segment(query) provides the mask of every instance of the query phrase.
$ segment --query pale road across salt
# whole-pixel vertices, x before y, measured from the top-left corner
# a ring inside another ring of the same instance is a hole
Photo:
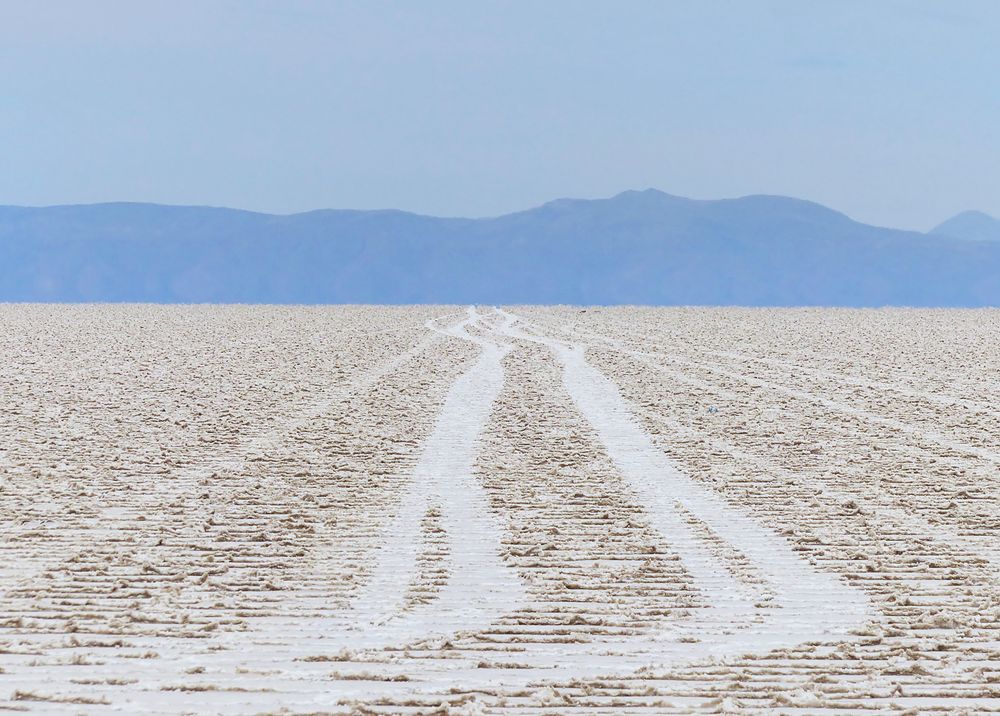
[[[803,400],[852,417],[927,441],[957,452],[975,456],[1000,466],[1000,453],[980,446],[954,440],[938,432],[926,430],[896,419],[877,415],[830,398],[754,377],[706,360],[696,361],[676,355],[669,355],[669,361],[683,365],[696,365],[718,375],[756,387],[769,389],[795,399]],[[588,336],[636,359],[649,364],[651,359],[662,359],[667,356],[662,354],[631,350],[620,340],[589,333]],[[909,395],[926,400],[929,394],[909,391]],[[931,401],[940,403],[949,401]]]
[[[714,609],[715,618],[688,625],[689,634],[697,633],[698,643],[664,644],[661,653],[649,654],[651,663],[664,664],[707,657],[723,657],[795,646],[809,640],[843,639],[873,616],[865,596],[835,576],[814,570],[782,537],[753,521],[708,489],[682,474],[651,440],[634,417],[614,384],[586,361],[584,345],[559,341],[512,327],[517,318],[502,311],[509,321],[502,330],[509,336],[546,345],[556,353],[562,366],[564,384],[574,403],[594,429],[611,459],[647,510],[651,523],[665,536]],[[747,594],[715,559],[678,511],[678,506],[689,512],[751,561],[764,580],[768,596]],[[756,599],[770,600],[765,609],[755,608]],[[731,628],[718,631],[718,620],[729,623]]]
[[[415,680],[405,684],[366,684],[369,693],[434,690],[450,677],[466,686],[515,686],[551,679],[622,675],[644,666],[667,666],[791,647],[810,641],[841,641],[873,616],[866,598],[833,575],[815,570],[782,539],[680,472],[644,432],[612,382],[586,361],[584,345],[561,342],[514,326],[525,321],[499,310],[502,323],[492,327],[470,308],[469,320],[445,332],[478,344],[483,351],[477,364],[455,382],[401,504],[403,510],[389,528],[371,580],[361,591],[349,616],[362,619],[362,631],[349,646],[355,650],[406,643],[449,631],[472,631],[518,608],[510,598],[520,587],[498,556],[498,540],[481,487],[468,474],[480,431],[504,380],[499,361],[512,349],[504,340],[488,341],[465,330],[468,326],[546,345],[558,356],[568,394],[595,431],[609,456],[645,509],[652,525],[664,535],[710,606],[694,619],[649,636],[610,638],[587,644],[534,645],[517,656],[526,668],[500,674],[460,664],[428,663],[425,673],[408,672]],[[403,595],[415,572],[420,519],[431,504],[453,517],[445,522],[453,546],[469,542],[453,559],[449,581],[439,599],[412,612],[402,612]],[[737,580],[685,517],[685,512],[703,523],[752,563],[764,583],[751,585]],[[443,475],[443,465],[462,465],[456,475]],[[485,596],[478,602],[469,599],[485,583]],[[467,523],[455,524],[454,516],[474,515]]]
[[[675,666],[696,661],[765,652],[810,641],[840,641],[872,617],[866,599],[835,576],[814,570],[781,538],[678,471],[642,429],[614,384],[586,361],[584,345],[558,341],[532,331],[523,320],[501,310],[488,317],[470,307],[464,322],[446,329],[429,322],[428,329],[477,344],[481,352],[471,367],[454,381],[401,495],[395,517],[386,525],[369,580],[357,590],[348,609],[334,617],[282,617],[256,620],[253,631],[219,635],[218,643],[228,649],[198,656],[198,664],[210,673],[264,673],[277,668],[276,692],[254,694],[257,706],[320,708],[332,695],[340,699],[369,699],[384,695],[439,693],[458,683],[464,688],[517,687],[552,680],[627,675],[644,666]],[[698,609],[699,616],[644,636],[608,638],[581,644],[533,644],[516,656],[524,669],[482,669],[464,659],[364,662],[363,653],[405,648],[419,641],[484,630],[527,604],[526,589],[517,572],[502,559],[503,526],[473,470],[481,434],[504,383],[503,359],[520,339],[548,346],[559,359],[565,388],[644,510],[649,521],[678,555],[710,609]],[[406,592],[416,576],[423,517],[435,506],[448,539],[448,579],[426,604],[405,605]],[[334,687],[326,678],[330,664],[300,660],[313,649],[330,655],[340,648],[358,656],[357,667],[406,674],[409,680],[341,680]],[[136,673],[148,689],[169,686],[191,663],[190,644],[179,639],[154,663],[137,665]],[[689,520],[692,515],[751,562],[764,583],[751,585],[736,579]],[[159,692],[155,706],[138,691],[115,687],[131,712],[169,712],[191,702],[184,692]],[[245,695],[220,693],[212,709],[220,713],[244,713]]]
[[[481,350],[478,361],[452,384],[432,432],[426,440],[407,487],[399,501],[399,512],[384,531],[385,540],[377,555],[377,562],[370,578],[353,601],[352,616],[359,631],[350,639],[350,649],[368,648],[487,627],[505,613],[515,610],[524,602],[525,588],[514,570],[504,564],[501,557],[501,531],[496,516],[491,513],[486,492],[472,473],[479,436],[503,384],[502,358],[511,350],[508,343],[483,339],[465,330],[480,320],[475,308],[470,307],[466,321],[442,330],[429,321],[430,330],[474,342]],[[416,573],[422,519],[430,507],[438,507],[447,536],[450,566],[447,582],[431,603],[403,612],[405,594]]]
[[[504,614],[517,609],[525,600],[525,588],[516,572],[502,562],[500,520],[491,512],[485,490],[472,473],[479,437],[503,383],[502,359],[512,347],[505,341],[484,339],[465,330],[480,323],[478,312],[471,306],[462,322],[443,329],[430,320],[426,327],[435,333],[471,341],[481,349],[476,362],[452,384],[398,500],[396,514],[381,530],[384,539],[374,555],[375,564],[368,578],[351,599],[350,607],[336,617],[307,620],[276,619],[266,627],[276,639],[290,632],[297,633],[299,645],[357,651],[410,644],[425,639],[485,628]],[[429,603],[406,608],[405,595],[416,578],[421,541],[421,522],[430,507],[438,508],[447,539],[449,575],[446,583]],[[244,635],[230,636],[234,646],[247,649]]]
[[[503,383],[502,359],[513,347],[503,339],[487,340],[466,330],[471,325],[513,339],[543,343],[558,355],[566,389],[658,530],[677,553],[710,608],[700,610],[697,618],[646,636],[609,638],[585,644],[536,644],[517,656],[525,668],[502,672],[472,668],[462,662],[428,663],[422,673],[407,672],[413,680],[406,683],[366,683],[366,694],[435,691],[450,679],[467,687],[512,687],[554,679],[623,675],[645,666],[669,666],[791,647],[810,641],[841,641],[873,616],[866,598],[833,575],[816,571],[781,538],[679,472],[642,429],[612,382],[586,362],[583,345],[562,342],[515,327],[523,320],[497,309],[501,322],[493,327],[471,307],[467,321],[448,329],[429,328],[476,343],[482,352],[476,364],[456,380],[426,443],[394,521],[388,527],[371,578],[359,592],[343,623],[357,622],[357,628],[326,635],[327,646],[337,643],[356,652],[393,645],[402,647],[422,639],[481,629],[524,604],[523,588],[515,573],[503,564],[499,551],[500,529],[492,519],[483,489],[470,473],[480,433]],[[440,508],[452,553],[448,583],[433,602],[404,612],[404,594],[415,576],[421,519],[430,505]],[[685,518],[685,511],[702,522],[752,563],[764,583],[755,586],[738,580]]]
[[[585,331],[583,335],[655,370],[674,373],[656,361],[667,359],[671,362],[702,367],[731,379],[756,387],[761,387],[853,417],[947,448],[961,454],[973,455],[996,464],[1000,463],[1000,454],[977,446],[952,440],[934,431],[927,431],[891,418],[886,418],[804,390],[792,388],[772,381],[766,381],[725,368],[715,363],[694,361],[677,355],[636,350],[629,347],[621,340]],[[899,524],[920,533],[926,533],[947,544],[962,544],[1000,569],[1000,553],[993,539],[966,534],[893,507],[866,502],[866,507]],[[954,398],[944,399],[926,392],[906,391],[893,388],[897,392],[939,404],[968,403]],[[832,372],[797,368],[802,372],[827,375],[840,381],[871,388],[872,384],[859,381],[852,381]],[[758,465],[761,469],[776,474],[784,471],[753,456],[741,453],[740,456]],[[856,494],[850,494],[827,488],[825,494],[842,502],[862,499]],[[926,450],[917,445],[901,445],[895,449],[918,458]],[[673,430],[688,433],[693,432],[662,416],[655,416],[659,422],[670,422]],[[710,389],[719,397],[729,399],[733,394],[714,385]],[[732,446],[713,441],[714,447],[732,454],[738,454]],[[713,351],[711,355],[725,355],[748,359],[745,355],[731,352]],[[780,361],[753,358],[758,362],[779,365],[791,365]],[[696,379],[687,383],[709,387],[708,383]]]
[[[257,695],[258,705],[320,708],[333,692],[340,698],[370,698],[380,694],[442,690],[455,675],[449,667],[431,664],[415,684],[363,681],[340,682],[334,690],[323,676],[329,667],[322,662],[299,661],[306,650],[365,652],[483,629],[525,603],[525,588],[515,570],[504,564],[500,555],[502,533],[498,518],[490,510],[485,490],[472,473],[479,437],[503,383],[502,359],[512,347],[506,340],[487,340],[466,331],[482,318],[470,307],[464,322],[442,329],[432,321],[426,325],[432,331],[477,343],[481,352],[475,363],[453,383],[398,502],[397,515],[383,528],[384,541],[375,554],[376,563],[368,580],[353,598],[349,609],[334,617],[284,617],[256,619],[253,631],[218,635],[218,641],[228,648],[199,656],[199,664],[213,673],[294,667],[297,674],[280,678],[287,691],[272,704],[269,695]],[[422,519],[430,506],[438,507],[448,540],[449,577],[431,602],[404,609],[405,594],[416,576]],[[189,661],[184,649],[192,646],[177,639],[170,649],[161,647],[161,658],[142,682],[160,687],[181,676]],[[118,690],[134,713],[170,713],[174,707],[187,703],[184,693],[160,693],[160,705],[151,709],[141,696]],[[218,713],[242,713],[246,705],[236,697],[232,702],[212,705]],[[474,668],[460,679],[464,684],[478,676]]]

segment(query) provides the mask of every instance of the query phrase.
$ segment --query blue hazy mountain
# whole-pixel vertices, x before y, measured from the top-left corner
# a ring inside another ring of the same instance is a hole
[[[965,211],[949,219],[933,229],[931,233],[971,240],[1000,242],[1000,220],[980,211]]]
[[[630,191],[602,200],[558,200],[527,211],[486,219],[435,218],[398,211],[321,210],[291,215],[271,215],[230,209],[125,203],[37,208],[0,207],[0,301],[111,301],[319,303],[515,303],[876,306],[883,305],[942,306],[1000,305],[1000,244],[868,226],[814,203],[773,195],[714,201],[691,200],[649,190]]]

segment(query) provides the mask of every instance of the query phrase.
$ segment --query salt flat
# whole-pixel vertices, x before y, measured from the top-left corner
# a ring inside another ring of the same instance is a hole
[[[204,307],[5,305],[0,317],[0,709],[44,713],[360,713],[983,712],[1000,710],[1000,311],[695,309],[527,307]]]

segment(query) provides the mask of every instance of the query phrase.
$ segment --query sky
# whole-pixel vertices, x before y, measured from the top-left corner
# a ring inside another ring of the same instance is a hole
[[[1000,215],[1000,4],[994,0],[705,0],[493,2],[486,1],[178,0],[0,0],[0,204],[35,205],[124,201],[219,205],[279,213],[325,208],[395,208],[442,216],[489,216],[520,210],[560,197],[596,198],[648,187],[698,199],[777,193],[818,201],[868,223],[924,230],[967,208]]]

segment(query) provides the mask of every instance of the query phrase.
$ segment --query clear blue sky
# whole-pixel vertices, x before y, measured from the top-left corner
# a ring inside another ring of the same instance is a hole
[[[442,215],[486,216],[521,209],[561,196],[597,197],[649,186],[698,199],[773,192],[816,200],[872,223],[924,229],[967,207],[1000,214],[1000,2],[993,0],[707,0],[631,2],[332,1],[152,0],[0,0],[0,204],[47,204],[126,200],[223,205],[284,213],[323,207],[398,208]]]

